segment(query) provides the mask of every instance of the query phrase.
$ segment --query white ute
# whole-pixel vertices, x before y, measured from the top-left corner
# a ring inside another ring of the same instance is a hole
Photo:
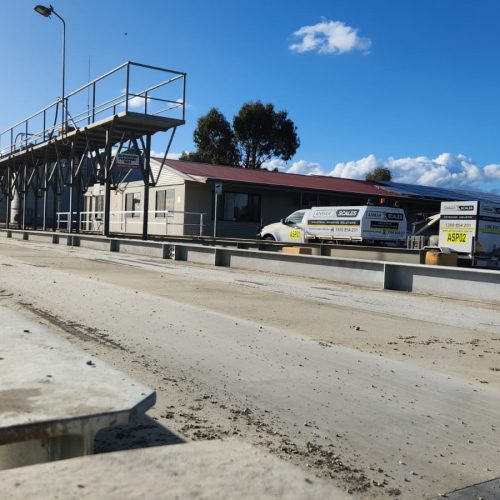
[[[383,244],[402,245],[406,243],[407,229],[407,224],[404,211],[400,208],[395,208],[384,206],[338,206],[336,207],[316,207],[296,211],[278,223],[274,223],[263,227],[258,235],[263,239],[289,242],[304,243],[314,240],[336,240],[354,242],[366,242]]]

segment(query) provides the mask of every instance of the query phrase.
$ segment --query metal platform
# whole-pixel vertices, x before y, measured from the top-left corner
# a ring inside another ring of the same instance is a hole
[[[185,123],[185,103],[186,73],[132,62],[127,62],[83,86],[36,113],[0,133],[0,198],[5,200],[6,226],[10,226],[11,205],[17,205],[23,220],[14,221],[22,228],[26,229],[26,210],[29,199],[34,206],[36,223],[39,200],[43,198],[43,229],[47,229],[48,212],[54,215],[63,192],[69,191],[69,207],[72,212],[79,210],[79,200],[89,187],[97,182],[106,185],[103,233],[109,235],[109,195],[132,168],[140,171],[146,186],[144,205],[145,218],[144,237],[147,237],[147,215],[149,200],[149,187],[157,183],[150,169],[151,137],[160,132],[167,132],[165,158],[168,152],[177,128]],[[136,163],[128,168],[116,162],[123,151],[133,152],[137,159]]]
[[[6,169],[10,166],[23,165],[26,160],[35,161],[39,160],[53,163],[58,161],[58,156],[63,159],[71,155],[81,156],[88,152],[98,148],[104,148],[108,140],[114,145],[119,144],[124,136],[124,143],[132,136],[154,134],[158,132],[164,132],[170,129],[184,124],[184,121],[170,118],[149,115],[133,112],[122,112],[103,119],[82,128],[70,130],[64,135],[55,136],[48,140],[28,147],[12,147],[9,153],[0,157],[0,169]]]

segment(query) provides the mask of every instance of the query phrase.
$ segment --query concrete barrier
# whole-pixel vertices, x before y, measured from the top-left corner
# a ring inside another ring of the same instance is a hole
[[[190,244],[175,244],[173,252],[174,258],[176,260],[188,261],[194,263],[201,264],[216,265],[218,252],[221,250],[216,247],[207,247],[202,245]]]
[[[374,260],[388,262],[394,262],[412,264],[419,264],[423,263],[422,252],[416,250],[412,250],[396,248],[385,248],[379,247],[375,248],[371,248],[363,246],[344,245],[336,247],[326,246],[324,255],[340,258],[351,259]]]
[[[138,240],[127,240],[115,239],[113,242],[114,251],[126,254],[138,254],[150,257],[164,258],[163,243],[157,242],[146,242]]]
[[[59,239],[59,235],[56,233],[50,233],[34,232],[26,233],[26,238],[24,239],[31,241],[38,241],[41,243],[56,243],[58,242],[53,240],[55,239]]]
[[[218,249],[217,265],[249,270],[255,270],[302,277],[308,277],[359,285],[371,286],[382,288],[384,283],[384,263],[373,261],[338,259],[329,257],[285,254],[273,252],[260,252],[252,250],[228,249]]]
[[[384,289],[405,291],[465,299],[500,302],[500,272],[496,271],[455,268],[448,267],[399,264],[393,264],[385,263],[385,278]]]
[[[71,246],[75,246],[92,249],[110,251],[111,249],[111,241],[100,237],[94,237],[85,235],[84,237],[77,235],[71,236]]]
[[[91,235],[71,235],[63,233],[46,233],[30,231],[20,231],[9,229],[0,232],[9,238],[51,242],[101,250],[190,262],[198,264],[222,266],[309,278],[314,278],[354,285],[373,287],[381,289],[436,295],[452,298],[487,301],[500,304],[500,272],[496,271],[421,265],[407,263],[313,255],[285,254],[281,252],[218,246],[211,246],[195,243],[147,241],[113,238]],[[396,249],[388,249],[384,254],[384,258],[394,255],[395,261],[398,254]],[[408,258],[415,259],[416,254],[405,254],[402,260]]]

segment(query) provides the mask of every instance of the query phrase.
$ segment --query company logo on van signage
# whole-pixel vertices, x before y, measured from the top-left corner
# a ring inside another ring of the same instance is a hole
[[[357,209],[350,209],[352,210],[344,209],[340,209],[342,210],[337,210],[337,216],[340,217],[357,217],[359,210]]]
[[[472,211],[474,210],[474,206],[470,205],[463,205],[458,207],[460,211]]]
[[[395,220],[399,221],[403,220],[403,215],[400,213],[387,212],[386,215],[386,219],[391,220]]]
[[[317,210],[315,211],[314,212],[314,216],[317,217],[328,217],[333,216],[333,210]]]

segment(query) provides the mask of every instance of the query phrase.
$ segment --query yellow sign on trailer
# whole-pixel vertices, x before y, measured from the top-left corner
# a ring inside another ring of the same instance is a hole
[[[439,247],[447,247],[459,253],[471,254],[480,252],[491,255],[500,249],[500,206],[476,201],[461,201],[457,202],[442,202],[440,216]]]

